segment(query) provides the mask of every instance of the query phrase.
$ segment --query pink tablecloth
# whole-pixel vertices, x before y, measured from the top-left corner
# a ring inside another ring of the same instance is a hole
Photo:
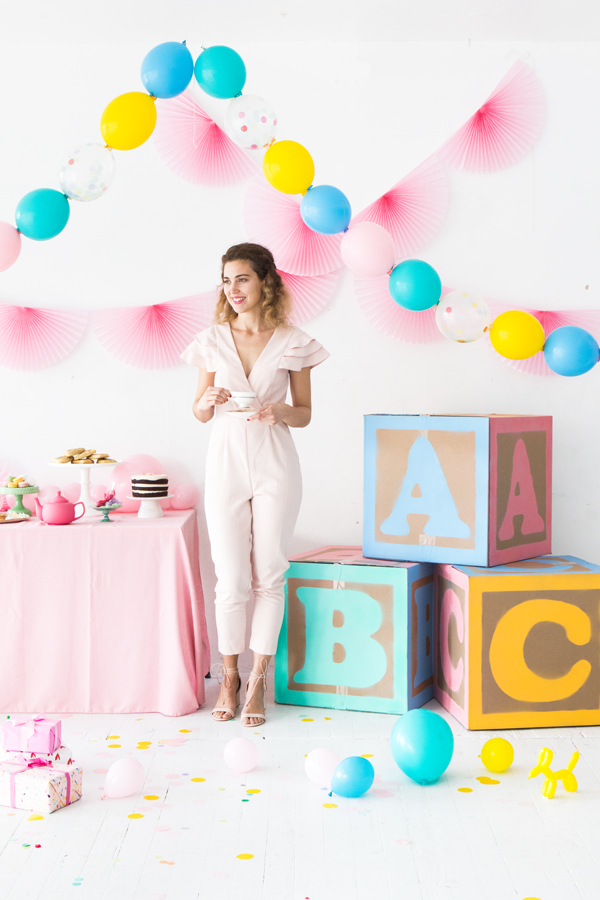
[[[171,717],[190,713],[204,702],[204,676],[210,662],[199,562],[196,511],[168,511],[162,519],[140,519],[134,514],[114,514],[114,525],[87,519],[64,526],[48,526],[34,518],[28,523],[0,526],[0,710],[10,712],[160,712]]]

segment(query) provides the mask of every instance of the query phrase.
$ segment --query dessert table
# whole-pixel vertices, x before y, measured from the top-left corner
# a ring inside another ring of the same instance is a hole
[[[157,519],[140,519],[134,514],[115,513],[111,524],[85,518],[66,526],[46,525],[36,518],[0,528],[0,710],[5,712],[94,713],[159,712],[173,717],[190,713],[204,702],[204,677],[211,663],[199,566],[198,530],[195,510],[171,511]]]

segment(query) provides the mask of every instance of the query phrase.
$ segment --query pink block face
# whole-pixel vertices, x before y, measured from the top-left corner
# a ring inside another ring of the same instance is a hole
[[[551,553],[552,417],[494,417],[490,419],[490,500],[489,567]]]
[[[335,545],[329,545],[303,554],[291,557],[289,561],[301,562],[343,563],[347,565],[361,565],[410,568],[416,563],[365,558],[362,554],[362,547]]]
[[[450,565],[437,565],[435,577],[435,620],[437,624],[435,631],[435,668],[434,691],[436,699],[464,725],[468,727],[468,577]]]

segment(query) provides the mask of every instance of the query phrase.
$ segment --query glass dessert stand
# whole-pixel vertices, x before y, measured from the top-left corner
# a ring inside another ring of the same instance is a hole
[[[0,494],[5,495],[11,495],[15,496],[15,504],[11,509],[12,517],[7,521],[18,521],[26,516],[30,518],[33,512],[23,505],[22,498],[24,494],[37,494],[40,490],[39,486],[34,485],[23,488],[16,488],[0,487]]]
[[[80,479],[81,487],[79,500],[85,505],[85,511],[83,517],[88,518],[97,518],[101,517],[103,513],[95,508],[95,502],[91,496],[90,490],[91,478],[91,469],[110,469],[119,464],[122,460],[117,460],[113,463],[87,465],[67,463],[48,463],[52,467],[66,469],[80,469]]]
[[[115,520],[109,518],[109,514],[121,508],[123,504],[120,502],[102,506],[94,506],[93,509],[97,510],[102,516],[100,523],[111,523],[115,521]]]
[[[167,497],[149,497],[143,498],[128,496],[127,499],[132,500],[140,500],[140,507],[137,515],[141,518],[159,518],[164,516],[164,512],[161,505],[161,500],[170,499],[174,496],[169,494]]]

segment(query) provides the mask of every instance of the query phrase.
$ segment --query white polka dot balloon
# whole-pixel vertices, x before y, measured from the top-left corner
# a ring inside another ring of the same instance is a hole
[[[463,343],[472,342],[482,337],[490,327],[491,315],[488,305],[481,297],[466,291],[452,291],[443,297],[436,308],[436,323],[439,329],[445,337],[456,342]]]
[[[254,150],[268,148],[275,138],[277,126],[277,115],[268,102],[259,97],[252,95],[242,95],[231,100],[228,106],[226,114],[226,121],[228,133],[242,148]]]
[[[87,202],[98,198],[109,188],[114,179],[116,168],[114,153],[99,143],[86,143],[77,147],[63,158],[59,170],[59,180],[62,191],[71,199]]]

